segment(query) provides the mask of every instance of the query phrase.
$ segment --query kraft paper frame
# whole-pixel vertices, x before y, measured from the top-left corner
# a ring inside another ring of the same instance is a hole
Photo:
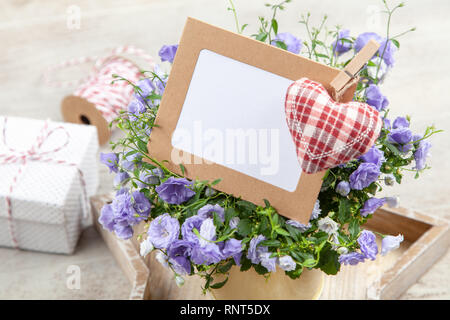
[[[188,17],[158,112],[155,121],[157,127],[153,128],[148,145],[149,155],[159,161],[168,160],[167,169],[182,175],[180,165],[170,162],[172,151],[182,152],[191,159],[191,164],[184,164],[186,177],[195,180],[206,180],[213,181],[220,178],[221,182],[214,186],[218,190],[236,196],[259,205],[264,205],[264,199],[268,200],[273,207],[282,215],[305,224],[308,222],[320,189],[325,171],[313,174],[302,172],[295,191],[290,192],[239,172],[215,163],[201,161],[195,156],[187,152],[178,150],[172,147],[172,135],[176,127],[201,49],[207,49],[216,53],[294,81],[301,78],[306,77],[321,83],[329,90],[331,90],[330,82],[337,76],[340,71],[335,69],[269,45],[235,33],[228,31]],[[353,96],[354,88],[350,88],[340,102],[350,101]]]

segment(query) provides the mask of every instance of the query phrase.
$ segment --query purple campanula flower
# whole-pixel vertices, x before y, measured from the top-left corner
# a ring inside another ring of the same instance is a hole
[[[296,269],[296,264],[292,257],[288,255],[283,256],[278,258],[278,263],[281,269],[282,269],[285,271],[292,271]]]
[[[364,217],[367,217],[368,214],[372,214],[373,213],[379,208],[384,205],[385,201],[385,199],[371,198],[365,202],[363,207],[360,211],[360,215]]]
[[[160,49],[158,54],[163,62],[166,61],[173,63],[176,53],[176,52],[178,48],[178,44],[174,45],[165,45]]]
[[[385,129],[390,130],[391,130],[391,122],[388,118],[384,118],[383,121],[383,125]]]
[[[260,254],[261,264],[264,267],[270,272],[275,272],[276,270],[277,257],[270,257],[272,254],[272,252],[265,252]]]
[[[363,230],[359,236],[357,240],[357,241],[360,246],[361,252],[364,254],[366,258],[373,260],[375,260],[376,256],[378,252],[378,247],[376,241],[376,237],[374,233],[370,231],[366,230]]]
[[[382,239],[381,250],[381,255],[384,256],[389,252],[398,248],[399,248],[400,244],[404,239],[403,235],[399,234],[398,236],[389,236],[391,235],[386,236]]]
[[[167,249],[167,254],[169,258],[168,260],[174,269],[176,273],[183,275],[184,274],[190,274],[191,270],[191,265],[189,259],[188,259],[191,254],[193,246],[191,242],[183,240],[176,240],[171,243]]]
[[[122,193],[115,196],[111,204],[114,214],[114,220],[116,224],[127,225],[134,225],[140,222],[143,218],[136,217],[136,212],[134,208],[134,203],[132,198],[129,193]]]
[[[386,161],[384,154],[379,148],[374,145],[374,146],[371,147],[371,149],[359,158],[363,161],[367,163],[371,163],[375,164],[379,167],[380,167],[382,163]]]
[[[320,202],[321,201],[317,200],[316,201],[314,205],[313,210],[310,217],[310,221],[313,220],[317,219],[321,213]]]
[[[195,264],[204,265],[208,265],[215,264],[219,262],[223,259],[222,253],[219,247],[216,243],[208,243],[204,246],[194,245],[191,255],[191,259]]]
[[[389,104],[389,102],[387,98],[381,92],[378,86],[374,84],[370,84],[365,93],[366,97],[366,102],[377,110],[380,111],[385,109]]]
[[[144,103],[137,99],[133,99],[129,104],[127,108],[129,116],[129,119],[132,121],[136,121],[138,118],[138,116],[146,111],[146,107]]]
[[[412,145],[408,143],[412,141],[412,133],[410,129],[406,127],[398,127],[400,128],[393,129],[388,135],[388,141],[396,145],[399,150],[404,153],[408,152],[412,147]]]
[[[287,220],[286,223],[287,224],[294,227],[298,229],[302,232],[304,232],[310,228],[311,226],[311,224],[309,223],[306,225],[305,225],[294,220]]]
[[[385,202],[388,206],[388,207],[393,208],[397,208],[399,205],[399,201],[400,201],[398,196],[395,196],[391,197],[386,197],[384,198]]]
[[[281,42],[285,44],[287,48],[287,51],[291,52],[295,54],[299,54],[302,47],[302,41],[290,33],[286,32],[287,33],[278,33],[272,40],[271,44],[276,46],[277,42]]]
[[[342,41],[342,39],[351,40],[350,35],[350,30],[345,29],[347,30],[343,30],[339,31],[337,38],[332,44],[334,52],[338,55],[340,55],[350,50],[353,44],[347,41]]]
[[[136,167],[140,167],[140,162],[142,159],[142,155],[139,153],[136,153],[132,154],[123,158],[122,157],[121,165],[124,170],[129,171],[133,171]]]
[[[150,211],[149,207],[144,213],[143,211],[144,217],[137,216],[141,209],[140,203],[136,203],[128,192],[128,189],[123,188],[126,191],[117,194],[111,204],[105,205],[102,209],[99,221],[105,229],[115,232],[117,236],[123,239],[129,239],[133,234],[132,226],[143,220]]]
[[[163,249],[168,248],[173,241],[177,240],[180,232],[180,228],[179,223],[177,219],[173,218],[167,213],[159,216],[152,221],[147,232],[148,238],[156,248]]]
[[[350,184],[346,181],[341,181],[336,187],[336,192],[342,196],[345,197],[349,194],[350,190]]]
[[[388,67],[392,67],[395,61],[394,56],[395,52],[397,51],[397,47],[394,45],[392,41],[385,39],[380,43],[380,47],[378,51],[379,54]]]
[[[426,158],[429,156],[432,145],[430,142],[423,140],[419,142],[419,146],[414,153],[415,165],[414,169],[419,170],[423,170],[426,166]]]
[[[378,166],[372,163],[361,163],[357,169],[351,174],[349,179],[351,188],[355,190],[361,190],[369,186],[369,185],[377,180],[379,175],[380,175],[380,171]]]
[[[155,77],[154,81],[157,88],[157,91],[159,95],[163,95],[167,81],[167,76],[160,67],[159,65],[156,65],[154,69],[154,74],[158,77]]]
[[[164,178],[164,173],[162,169],[160,168],[155,168],[150,171],[151,172],[146,172],[142,171],[139,176],[139,180],[141,180],[142,181],[137,181],[137,185],[141,188],[145,188],[149,185],[156,185],[160,183],[160,179]]]
[[[375,33],[371,32],[366,32],[361,34],[355,39],[354,46],[356,52],[358,52],[366,45],[368,41],[372,39],[376,41],[380,44],[382,43],[383,39],[382,37]]]
[[[409,121],[404,117],[399,116],[399,117],[396,118],[393,123],[393,127],[394,129],[401,128],[408,128],[410,125]]]
[[[114,231],[117,236],[122,239],[126,240],[131,238],[133,234],[133,230],[131,226],[129,225],[118,223],[114,225]]]
[[[184,240],[189,241],[193,243],[199,243],[199,239],[197,235],[193,232],[194,227],[199,233],[202,224],[205,219],[197,215],[194,215],[194,216],[187,218],[183,224],[181,228],[181,230],[182,236]]]
[[[163,183],[157,187],[155,189],[161,199],[170,204],[180,204],[188,200],[194,196],[195,192],[188,187],[193,187],[193,182],[189,181],[184,178],[177,178],[171,177]]]
[[[117,173],[118,171],[118,157],[116,153],[100,153],[100,162],[106,165],[110,170],[110,172],[113,172]]]
[[[140,91],[134,93],[134,98],[140,102],[144,107],[144,109],[138,114],[145,112],[146,110],[145,105],[151,102],[146,99],[146,98],[154,92],[156,88],[155,84],[153,83],[151,79],[147,78],[138,81],[136,85],[139,87]]]
[[[237,266],[240,266],[240,262],[243,248],[242,249],[242,244],[241,240],[234,239],[230,239],[225,242],[224,248],[222,250],[222,254],[224,259],[226,259],[230,257],[233,257]]]
[[[130,177],[128,173],[126,172],[118,172],[115,177],[113,181],[113,185],[116,187],[126,183],[129,179]]]
[[[267,252],[268,248],[265,246],[258,246],[258,244],[266,239],[263,235],[259,235],[257,236],[252,238],[249,244],[249,248],[247,254],[247,258],[254,264],[259,264],[261,261],[261,254]]]
[[[114,228],[114,213],[111,204],[107,204],[102,207],[100,216],[98,220],[103,227],[103,228],[108,230],[108,231],[112,232]]]
[[[217,213],[217,215],[222,222],[224,222],[225,217],[224,212],[224,210],[220,205],[216,204],[214,205],[208,204],[199,209],[197,214],[204,219],[208,218],[212,218],[214,213]]]
[[[150,202],[147,198],[144,193],[138,191],[134,191],[132,195],[132,196],[134,200],[134,208],[136,212],[139,216],[147,218],[151,210],[151,206]]]
[[[412,138],[412,143],[413,141],[414,146],[418,147],[420,143],[419,139],[420,140],[424,137],[420,134],[414,134]]]
[[[364,262],[365,258],[365,255],[357,252],[351,252],[351,253],[339,255],[339,262],[340,264],[349,265],[356,265],[361,262]]]

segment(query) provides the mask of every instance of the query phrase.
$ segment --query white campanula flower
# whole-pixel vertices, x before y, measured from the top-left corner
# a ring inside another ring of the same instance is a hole
[[[168,258],[166,254],[161,251],[157,251],[159,252],[156,255],[156,259],[162,266],[167,267],[168,267]]]
[[[292,257],[288,255],[283,256],[278,258],[278,263],[281,269],[282,269],[285,271],[292,271],[296,269],[296,264]]]
[[[237,228],[238,225],[240,221],[240,218],[238,217],[234,217],[230,220],[229,225],[231,229],[233,229]]]
[[[331,235],[335,234],[337,232],[338,228],[339,227],[337,223],[329,217],[327,216],[318,220],[318,226],[319,230],[321,230]]]
[[[143,257],[147,256],[154,248],[154,247],[150,240],[148,238],[146,239],[140,243],[140,255]]]

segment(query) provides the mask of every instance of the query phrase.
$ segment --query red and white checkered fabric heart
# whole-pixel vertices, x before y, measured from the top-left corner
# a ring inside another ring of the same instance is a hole
[[[290,85],[287,91],[285,103],[286,120],[297,150],[297,156],[303,170],[307,173],[315,173],[345,163],[362,155],[368,151],[375,142],[380,132],[382,125],[382,120],[377,110],[364,103],[358,102],[339,103],[334,101],[323,86],[319,83],[306,78],[302,78]]]

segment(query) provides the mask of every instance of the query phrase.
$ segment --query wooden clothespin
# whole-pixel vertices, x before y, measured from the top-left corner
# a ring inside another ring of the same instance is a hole
[[[332,88],[332,94],[335,101],[338,101],[349,87],[358,82],[359,78],[358,74],[362,69],[365,65],[373,56],[378,50],[380,46],[379,43],[372,39],[363,47],[347,65],[331,82],[330,84]]]

